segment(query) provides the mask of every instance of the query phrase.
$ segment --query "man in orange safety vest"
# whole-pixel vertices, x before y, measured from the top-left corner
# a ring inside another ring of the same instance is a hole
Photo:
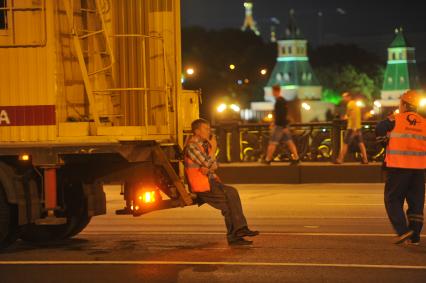
[[[253,231],[248,228],[246,219],[243,212],[241,202],[238,191],[233,187],[223,184],[215,173],[218,167],[215,157],[217,146],[216,138],[211,133],[209,122],[203,119],[198,119],[193,121],[191,126],[193,135],[187,140],[185,148],[185,171],[191,191],[196,194],[201,201],[207,203],[213,207],[220,210],[225,219],[225,223],[227,228],[227,239],[229,245],[248,245],[253,242],[243,238],[247,236],[252,237],[258,235],[259,231]]]
[[[384,166],[387,172],[384,196],[386,211],[392,225],[398,235],[395,241],[396,245],[405,242],[411,244],[418,245],[420,241],[420,235],[423,224],[423,214],[425,198],[425,179],[426,157],[426,119],[419,114],[417,110],[420,104],[421,95],[416,91],[408,90],[400,97],[399,113],[391,116],[387,119],[378,123],[376,127],[376,136],[378,140],[387,144],[386,149],[386,156]],[[403,208],[405,200],[408,205],[408,209],[405,215]]]

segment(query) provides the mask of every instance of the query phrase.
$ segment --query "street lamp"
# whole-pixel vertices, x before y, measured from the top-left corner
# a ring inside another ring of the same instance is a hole
[[[312,108],[311,107],[308,103],[304,102],[303,102],[301,106],[302,106],[302,108],[308,111]]]
[[[223,103],[221,104],[217,107],[217,112],[221,113],[225,111],[227,109],[227,105]]]
[[[229,67],[230,70],[233,70],[237,67],[233,64],[230,64]]]
[[[260,74],[263,76],[267,74],[267,69],[261,69]]]
[[[188,67],[186,70],[186,74],[189,76],[190,76],[194,75],[195,71],[192,67]]]
[[[230,107],[234,112],[240,112],[240,107],[239,106],[235,104],[231,104]]]

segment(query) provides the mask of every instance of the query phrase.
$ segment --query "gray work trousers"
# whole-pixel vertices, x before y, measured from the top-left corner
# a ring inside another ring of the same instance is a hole
[[[227,230],[227,236],[230,241],[235,238],[234,236],[235,232],[242,228],[247,226],[247,222],[243,212],[241,202],[238,191],[234,187],[228,186],[214,180],[210,180],[210,186],[211,190],[209,192],[205,192],[197,193],[198,197],[204,202],[217,209],[221,210],[222,214],[224,217]]]
[[[417,241],[420,240],[420,236],[423,225],[423,214],[425,199],[425,170],[393,168],[388,168],[387,173],[384,196],[386,210],[389,218],[394,228],[398,235],[402,235],[410,230],[414,232],[412,239]],[[408,209],[405,214],[403,209],[404,205],[404,201],[407,201]],[[408,226],[407,224],[406,217],[408,220]]]

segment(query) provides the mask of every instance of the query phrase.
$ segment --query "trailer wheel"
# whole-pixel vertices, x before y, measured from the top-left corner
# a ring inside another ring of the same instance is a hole
[[[91,218],[87,214],[87,207],[83,190],[83,185],[81,181],[69,178],[66,174],[62,174],[58,180],[58,198],[63,200],[65,208],[65,216],[67,219],[67,223],[60,225],[40,225],[30,224],[25,226],[21,235],[21,239],[25,241],[42,243],[45,242],[61,240],[75,236],[85,228],[89,223]]]
[[[70,238],[78,234],[90,223],[91,219],[91,217],[87,216],[82,217],[77,220],[77,223],[67,236],[67,238]]]
[[[5,194],[3,187],[0,182],[0,249],[5,248],[10,245],[14,243],[18,237],[17,230],[18,230],[17,219],[17,211],[16,207],[8,203]]]

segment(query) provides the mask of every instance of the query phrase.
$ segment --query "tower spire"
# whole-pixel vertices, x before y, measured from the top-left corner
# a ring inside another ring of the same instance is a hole
[[[253,31],[258,37],[260,34],[259,30],[258,30],[256,22],[254,21],[253,14],[253,3],[250,1],[246,1],[245,3],[244,1],[245,15],[245,19],[242,27],[242,31],[249,30]]]

